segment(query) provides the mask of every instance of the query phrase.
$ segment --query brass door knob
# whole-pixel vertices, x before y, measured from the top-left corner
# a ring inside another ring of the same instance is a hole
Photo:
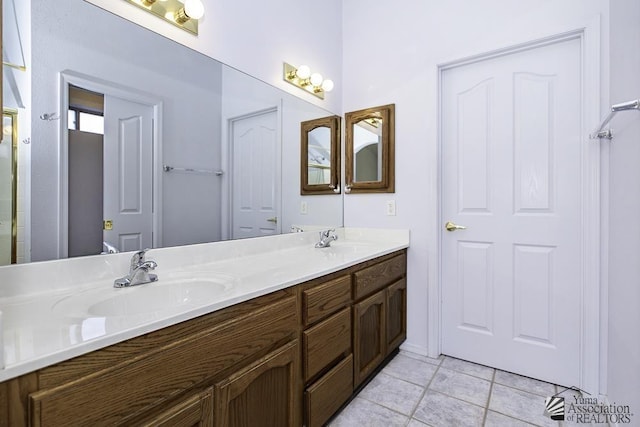
[[[458,225],[450,221],[448,221],[445,225],[445,229],[448,231],[463,230],[467,228],[466,226]]]

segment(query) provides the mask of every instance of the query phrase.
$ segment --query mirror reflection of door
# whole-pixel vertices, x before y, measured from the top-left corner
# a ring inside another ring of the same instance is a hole
[[[5,109],[3,115],[3,128],[2,139],[0,142],[0,265],[5,265],[16,263],[17,253],[17,156],[17,137],[16,126],[17,114],[16,112]]]
[[[107,244],[121,251],[136,250],[152,246],[152,115],[152,107],[90,91],[70,85],[69,96],[69,190],[68,257],[100,254]],[[107,220],[111,225],[105,227]]]
[[[357,123],[354,127],[354,168],[354,172],[355,182],[380,181],[382,178],[382,125],[383,127],[382,119],[366,119]]]
[[[232,214],[232,231],[231,235],[233,239],[256,237],[280,233],[279,215],[280,197],[280,151],[278,131],[278,114],[276,108],[239,117],[231,121],[231,134],[232,178],[231,182]]]
[[[311,130],[308,134],[308,145],[307,149],[308,157],[307,163],[308,167],[307,180],[307,185],[327,185],[331,184],[331,161],[332,157],[331,148],[331,129],[325,126],[321,126]]]

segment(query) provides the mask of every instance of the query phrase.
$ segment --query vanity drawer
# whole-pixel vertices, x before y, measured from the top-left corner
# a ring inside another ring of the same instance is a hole
[[[402,254],[354,273],[354,298],[356,300],[371,294],[400,278],[406,273],[406,254]]]
[[[351,354],[349,356],[308,388],[305,394],[305,415],[307,427],[322,426],[349,398],[353,392],[353,358]]]
[[[303,348],[304,370],[304,378],[305,382],[311,379],[343,354],[350,352],[351,346],[351,308],[347,307],[335,315],[311,328],[303,332]]]
[[[349,275],[346,275],[314,287],[303,291],[303,316],[305,327],[339,310],[350,303],[351,297],[351,279]]]

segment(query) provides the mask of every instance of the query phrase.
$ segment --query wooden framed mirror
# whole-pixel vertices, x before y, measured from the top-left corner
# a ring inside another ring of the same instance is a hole
[[[345,178],[345,193],[395,193],[395,103],[382,106],[351,112],[345,114],[345,147],[346,151]]]
[[[341,118],[336,115],[317,119],[301,122],[301,195],[336,194],[341,193],[339,180],[340,172],[340,126]]]

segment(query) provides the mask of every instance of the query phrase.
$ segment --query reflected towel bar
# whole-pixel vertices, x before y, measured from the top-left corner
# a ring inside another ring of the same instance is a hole
[[[218,170],[199,169],[191,168],[185,168],[175,167],[167,165],[163,165],[163,170],[166,172],[173,172],[171,171],[187,173],[204,174],[212,174],[218,176],[222,176],[224,171]]]
[[[600,125],[598,129],[593,132],[590,136],[591,139],[600,139],[605,138],[610,140],[613,138],[612,129],[604,129],[605,127],[612,119],[617,113],[621,111],[632,110],[640,110],[640,99],[635,100],[626,102],[613,105],[610,112]]]

